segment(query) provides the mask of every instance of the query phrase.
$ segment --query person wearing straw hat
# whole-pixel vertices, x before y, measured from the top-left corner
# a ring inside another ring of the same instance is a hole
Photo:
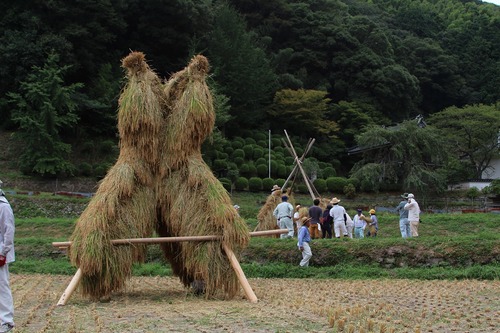
[[[282,229],[288,229],[288,234],[281,234],[279,238],[292,238],[294,235],[294,229],[292,219],[294,209],[292,205],[288,201],[288,196],[284,195],[283,194],[281,203],[277,205],[273,212],[273,216],[277,219],[279,227]]]
[[[399,226],[402,238],[406,239],[407,238],[411,238],[411,234],[410,223],[408,219],[408,210],[403,209],[408,202],[408,193],[405,193],[401,195],[403,199],[396,208],[396,212],[398,212],[400,216],[399,222]]]
[[[311,240],[309,229],[311,218],[306,216],[301,218],[300,221],[302,225],[299,230],[298,237],[298,241],[297,245],[299,249],[302,253],[302,259],[298,266],[305,267],[309,266],[309,262],[312,256],[311,248],[309,244]]]
[[[408,197],[408,202],[405,204],[404,209],[408,211],[408,219],[410,223],[411,235],[413,237],[418,237],[418,229],[420,218],[419,219],[420,211],[419,205],[418,203],[415,199],[413,194],[409,192]]]
[[[347,218],[347,216],[346,218],[347,213],[344,207],[340,205],[339,204],[340,200],[338,198],[334,197],[330,202],[333,206],[331,210],[330,211],[330,215],[333,219],[334,223],[334,228],[335,236],[336,238],[340,238],[341,234],[345,237],[347,236],[346,222]]]
[[[281,190],[281,188],[276,184],[274,185],[273,186],[271,192],[272,193],[276,191]]]
[[[0,333],[8,332],[11,331],[14,326],[13,313],[14,315],[14,307],[12,295],[9,282],[9,264],[15,260],[14,245],[14,237],[15,227],[13,211],[4,193],[0,187]]]

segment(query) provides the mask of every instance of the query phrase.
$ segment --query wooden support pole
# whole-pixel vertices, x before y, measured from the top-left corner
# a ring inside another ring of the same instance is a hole
[[[252,303],[256,303],[258,300],[245,275],[233,251],[224,243],[222,245],[225,252],[230,262],[231,266],[232,266],[243,289],[248,300]]]
[[[59,306],[64,306],[78,285],[82,277],[82,274],[81,269],[78,269],[76,273],[72,279],[64,292],[60,298],[57,304]]]
[[[172,242],[200,241],[210,241],[219,240],[223,238],[221,236],[209,235],[204,236],[190,236],[168,237],[146,238],[117,239],[110,241],[114,245],[119,245],[142,244],[154,244]],[[289,231],[286,229],[278,229],[276,230],[268,230],[264,231],[250,232],[250,237],[255,237],[287,233]],[[52,245],[59,248],[66,248],[71,246],[72,241],[66,241],[64,242],[53,242]]]

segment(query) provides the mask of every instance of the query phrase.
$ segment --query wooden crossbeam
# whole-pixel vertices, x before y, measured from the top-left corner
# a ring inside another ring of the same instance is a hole
[[[190,236],[168,237],[144,238],[118,239],[109,241],[114,245],[120,245],[143,244],[155,244],[173,242],[200,241],[208,241],[221,240],[223,236],[209,235],[203,236]],[[250,237],[257,237],[270,235],[287,233],[289,231],[286,229],[276,229],[278,230],[273,230],[250,232]],[[53,242],[52,245],[59,248],[66,248],[71,246],[72,242],[70,241],[63,242]]]
[[[110,240],[113,245],[151,244],[171,242],[198,241],[209,241],[222,240],[222,236],[208,235],[204,236],[194,236],[172,237],[143,238],[123,239]],[[257,302],[258,300],[249,283],[233,251],[224,242],[222,246],[232,267],[235,271],[237,277],[243,289],[248,300],[253,303]],[[58,306],[64,306],[67,302],[78,285],[82,277],[81,269],[79,268],[72,279],[57,303]],[[273,230],[250,232],[250,237],[255,237],[288,233],[288,229],[276,229],[278,230]],[[52,245],[59,248],[67,248],[71,246],[71,241],[65,242],[53,242]]]

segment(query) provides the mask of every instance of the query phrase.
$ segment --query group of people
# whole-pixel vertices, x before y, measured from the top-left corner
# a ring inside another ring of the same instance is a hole
[[[343,206],[340,205],[340,200],[336,197],[332,199],[324,210],[320,206],[320,199],[314,199],[313,205],[307,208],[302,207],[300,203],[297,203],[295,209],[288,201],[288,196],[284,195],[281,203],[277,205],[273,213],[277,221],[277,225],[282,229],[288,229],[289,233],[281,235],[281,238],[294,238],[295,230],[299,231],[300,227],[304,224],[304,217],[310,218],[310,225],[308,229],[312,239],[323,238],[332,238],[334,233],[336,238],[346,237],[353,238],[364,238],[364,232],[353,233],[357,227],[362,227],[363,232],[369,226],[367,236],[376,236],[378,229],[378,219],[374,208],[369,211],[370,216],[368,217],[363,214],[361,209],[357,209],[357,215],[352,219]]]
[[[281,203],[277,205],[273,213],[277,221],[279,228],[288,230],[288,233],[280,235],[281,238],[290,238],[294,237],[295,230],[293,221],[295,222],[297,231],[298,239],[297,245],[302,254],[302,259],[299,266],[308,266],[312,255],[311,249],[309,244],[312,239],[321,238],[332,238],[333,233],[337,239],[343,237],[354,238],[365,238],[365,232],[367,237],[374,237],[377,235],[379,228],[378,220],[375,209],[369,209],[369,216],[365,216],[359,207],[356,211],[356,215],[351,219],[345,208],[339,204],[341,200],[335,197],[332,199],[324,210],[320,206],[320,199],[314,199],[313,205],[304,209],[298,202],[295,208],[288,201],[288,196],[283,195]],[[401,196],[404,200],[396,207],[396,211],[400,214],[400,219],[399,223],[401,234],[403,238],[418,237],[418,231],[420,210],[419,206],[412,193],[405,193]]]
[[[308,208],[304,208],[298,203],[295,208],[288,201],[288,196],[283,195],[281,203],[277,205],[273,212],[273,216],[276,218],[279,228],[288,230],[288,233],[280,235],[280,238],[290,238],[294,237],[296,227],[298,238],[298,246],[303,258],[299,266],[308,266],[312,253],[309,245],[310,239],[323,238],[332,238],[334,233],[336,238],[344,237],[355,238],[363,238],[365,228],[370,227],[367,236],[375,237],[378,230],[378,221],[375,210],[371,208],[369,217],[364,216],[361,209],[357,209],[357,215],[352,219],[346,211],[344,207],[339,204],[341,200],[336,197],[332,199],[324,210],[320,206],[320,199],[314,199],[313,205]]]

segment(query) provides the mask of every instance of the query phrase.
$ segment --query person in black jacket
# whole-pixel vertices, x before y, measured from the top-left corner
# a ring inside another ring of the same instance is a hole
[[[330,215],[330,210],[333,206],[329,204],[323,212],[321,221],[322,237],[323,238],[332,238],[332,229],[333,219]]]

